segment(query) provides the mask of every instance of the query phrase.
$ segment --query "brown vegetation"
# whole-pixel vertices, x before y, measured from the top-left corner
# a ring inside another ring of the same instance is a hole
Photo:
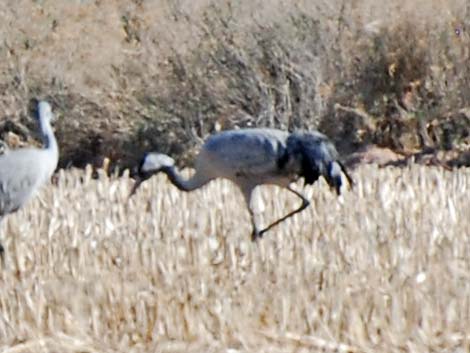
[[[129,203],[127,197],[131,182],[128,178],[91,180],[91,172],[61,173],[57,186],[49,186],[27,207],[9,218],[2,226],[3,242],[7,252],[7,263],[0,273],[0,351],[7,353],[50,352],[313,352],[343,352],[464,351],[468,350],[470,317],[470,288],[468,195],[470,191],[470,175],[463,169],[451,172],[438,168],[414,166],[404,169],[364,166],[355,170],[356,188],[338,201],[323,181],[305,190],[313,205],[270,232],[257,244],[250,241],[250,222],[240,193],[229,182],[217,181],[194,193],[181,193],[161,175],[150,180]],[[277,188],[263,187],[259,197],[265,207],[259,218],[266,224],[297,205],[297,199]]]
[[[418,152],[424,148],[461,152],[468,150],[470,123],[470,65],[469,6],[467,0],[448,0],[390,1],[384,4],[368,0],[354,1],[268,1],[123,1],[51,1],[8,0],[0,3],[0,32],[3,41],[0,47],[0,109],[3,121],[0,129],[4,137],[7,132],[20,133],[19,138],[30,143],[32,125],[26,102],[33,98],[46,98],[51,100],[59,118],[56,127],[62,152],[61,165],[84,165],[88,162],[99,164],[105,155],[115,164],[126,166],[134,163],[144,150],[156,149],[184,160],[191,156],[200,139],[217,129],[238,126],[272,126],[284,128],[318,128],[335,139],[342,151],[348,153],[370,143],[401,152]]]

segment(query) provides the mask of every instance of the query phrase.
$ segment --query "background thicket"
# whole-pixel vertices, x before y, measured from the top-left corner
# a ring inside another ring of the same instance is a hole
[[[202,139],[214,131],[239,126],[266,126],[286,128],[318,128],[334,139],[342,153],[350,153],[370,143],[406,153],[442,150],[465,154],[470,145],[470,3],[465,0],[431,0],[378,2],[371,0],[259,1],[159,0],[151,1],[7,0],[0,3],[0,137],[11,146],[34,141],[34,124],[28,104],[34,98],[45,98],[51,101],[58,118],[55,126],[61,149],[61,165],[101,164],[103,157],[109,157],[114,165],[129,166],[146,150],[157,150],[171,154],[184,163],[191,157]]]

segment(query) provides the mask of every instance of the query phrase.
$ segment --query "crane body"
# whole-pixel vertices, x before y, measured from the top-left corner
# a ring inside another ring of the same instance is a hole
[[[25,148],[6,152],[4,155],[0,156],[0,221],[8,214],[15,212],[22,207],[34,196],[42,185],[49,180],[57,166],[59,154],[57,143],[50,124],[53,117],[50,105],[44,101],[38,103],[38,117],[41,136],[43,140],[44,146],[42,149],[36,148]],[[0,243],[0,254],[3,262],[4,254],[4,248]]]
[[[139,175],[132,191],[131,195],[135,192],[140,184],[154,174],[160,172],[166,173],[173,184],[183,191],[191,191],[201,187],[216,178],[226,178],[238,185],[244,196],[250,215],[253,227],[252,240],[260,237],[268,230],[294,214],[300,212],[309,205],[309,201],[300,193],[291,187],[291,183],[303,176],[307,184],[312,184],[322,175],[330,186],[339,194],[342,183],[341,174],[344,174],[351,186],[352,180],[344,167],[338,159],[338,155],[334,146],[326,136],[316,131],[290,133],[282,130],[263,128],[228,130],[211,136],[207,139],[195,161],[195,173],[190,179],[183,179],[176,169],[174,160],[167,155],[156,153],[149,153],[144,158],[139,168]],[[252,192],[258,185],[273,184],[285,188],[293,193],[303,201],[301,206],[262,230],[258,230],[251,204]]]

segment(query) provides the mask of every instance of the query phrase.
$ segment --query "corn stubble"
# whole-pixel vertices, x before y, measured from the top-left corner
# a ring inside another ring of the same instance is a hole
[[[322,351],[341,352],[464,351],[470,348],[468,329],[470,325],[469,207],[470,175],[467,168],[450,172],[435,168],[412,166],[406,169],[379,169],[365,165],[354,171],[357,187],[337,200],[323,182],[304,190],[313,203],[311,207],[268,233],[259,243],[251,243],[249,218],[240,193],[229,182],[217,181],[199,191],[188,194],[180,193],[162,176],[154,177],[127,203],[127,196],[131,183],[127,177],[90,179],[90,172],[61,172],[57,186],[49,186],[29,206],[7,219],[2,226],[7,256],[6,266],[0,273],[0,352],[249,352]],[[260,220],[266,224],[296,206],[296,200],[275,187],[264,187],[259,193]]]

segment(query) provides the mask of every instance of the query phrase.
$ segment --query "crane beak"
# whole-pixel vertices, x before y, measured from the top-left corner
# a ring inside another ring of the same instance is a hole
[[[136,192],[142,183],[148,179],[154,174],[151,173],[147,173],[140,171],[132,178],[135,180],[129,195],[128,198],[131,198]]]
[[[141,184],[144,180],[140,176],[136,176],[135,179],[135,181],[129,194],[128,198],[131,198],[136,192],[138,188],[139,188]]]

